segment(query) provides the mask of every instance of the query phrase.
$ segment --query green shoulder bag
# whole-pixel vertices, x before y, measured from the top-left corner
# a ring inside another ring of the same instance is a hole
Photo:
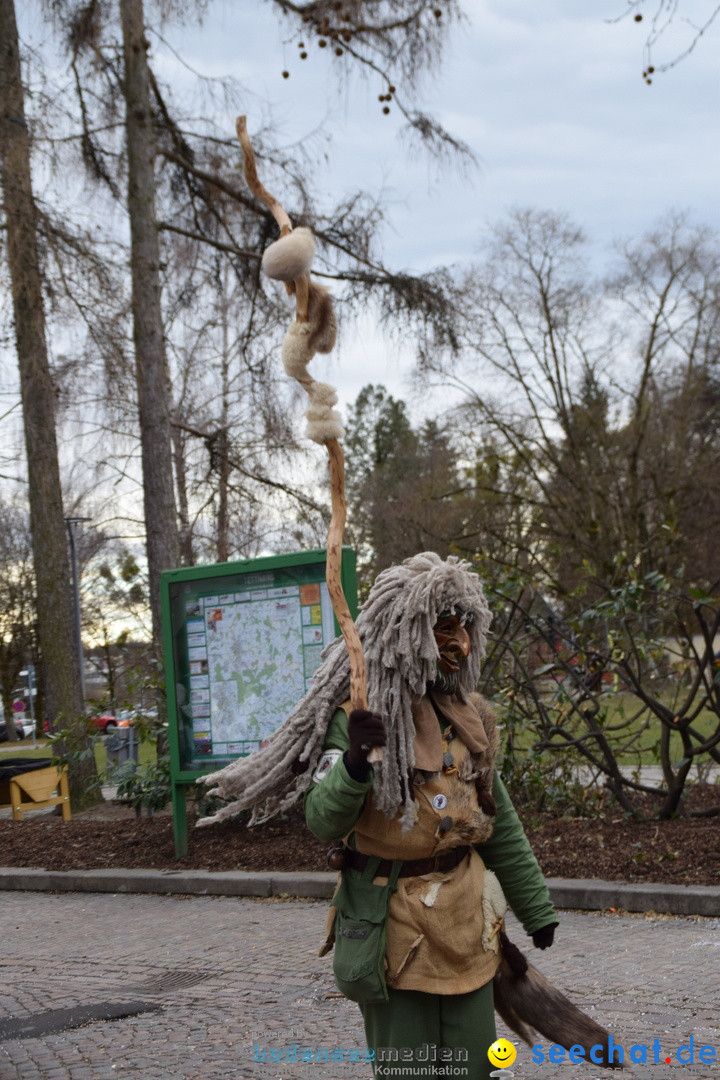
[[[402,860],[395,860],[387,884],[375,886],[372,882],[380,862],[380,857],[371,857],[361,876],[352,876],[352,871],[343,871],[341,885],[334,899],[336,909],[333,969],[337,987],[346,997],[360,1004],[386,1002],[388,998],[384,972],[388,914],[390,896],[395,891]]]

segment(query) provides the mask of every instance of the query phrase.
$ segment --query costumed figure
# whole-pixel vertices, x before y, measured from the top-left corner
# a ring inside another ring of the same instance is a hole
[[[252,807],[251,823],[259,824],[304,796],[307,824],[319,838],[337,842],[329,860],[342,871],[321,955],[335,946],[334,971],[339,988],[360,1005],[376,1067],[392,1060],[394,1076],[427,1076],[428,1063],[466,1065],[469,1077],[484,1078],[491,1072],[486,1052],[495,1039],[493,1004],[512,1030],[532,1045],[533,1030],[566,1047],[602,1048],[591,1060],[605,1064],[608,1034],[546,981],[508,940],[503,929],[506,900],[538,948],[551,946],[557,921],[542,875],[507,793],[494,768],[498,739],[491,710],[474,692],[491,617],[478,578],[463,561],[426,552],[380,573],[355,623],[366,659],[368,709],[351,708],[349,651],[340,637],[327,648],[311,689],[263,749],[204,779],[214,794],[232,801],[202,825]],[[384,746],[381,761],[367,764],[372,747]]]
[[[489,1076],[488,1049],[495,1040],[493,1002],[507,1024],[532,1046],[533,1029],[565,1047],[581,1045],[596,1064],[606,1063],[608,1033],[569,1002],[532,967],[504,933],[505,898],[539,949],[552,944],[556,919],[543,878],[506,791],[494,769],[498,738],[490,708],[474,694],[491,618],[478,577],[460,560],[425,552],[380,573],[354,626],[341,586],[340,561],[345,512],[341,426],[335,389],[312,378],[307,367],[316,353],[333,349],[337,328],[330,295],[309,277],[315,244],[309,229],[293,229],[287,213],[259,181],[244,116],[236,122],[248,186],[275,216],[282,235],[265,251],[262,269],[295,296],[297,314],[283,341],[283,366],[309,393],[308,436],[328,450],[333,510],[327,545],[327,585],[343,636],[327,647],[310,690],[263,748],[200,781],[229,803],[200,826],[252,809],[251,824],[260,824],[304,797],[307,822],[317,837],[336,842],[329,861],[342,874],[333,902],[323,954],[333,948],[335,980],[343,993],[360,1004],[376,1068],[391,1060],[394,1076],[427,1076],[431,1063],[439,1075],[454,1061],[475,1080]]]

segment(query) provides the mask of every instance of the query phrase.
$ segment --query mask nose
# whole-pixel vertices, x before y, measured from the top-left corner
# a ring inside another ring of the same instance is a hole
[[[451,637],[450,641],[465,658],[470,654],[471,648],[470,638],[464,626],[459,625],[455,630]]]

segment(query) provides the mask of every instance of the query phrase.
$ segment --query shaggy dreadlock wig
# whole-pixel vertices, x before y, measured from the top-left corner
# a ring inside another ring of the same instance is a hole
[[[439,616],[451,613],[459,615],[471,640],[471,652],[460,672],[457,693],[464,698],[476,688],[491,617],[478,576],[471,571],[469,564],[453,556],[444,561],[437,554],[426,551],[380,573],[355,623],[366,656],[368,707],[383,717],[388,735],[382,762],[375,765],[374,804],[391,819],[401,813],[409,824],[415,811],[411,793],[404,781],[414,766],[412,700],[423,696],[437,674],[438,648],[432,631]],[[209,793],[231,801],[213,816],[200,820],[200,826],[232,817],[245,809],[252,808],[251,824],[259,824],[291,806],[308,788],[321,755],[327,728],[335,710],[349,697],[350,678],[348,654],[342,637],[328,645],[309,691],[263,748],[202,779],[201,783],[214,785]]]

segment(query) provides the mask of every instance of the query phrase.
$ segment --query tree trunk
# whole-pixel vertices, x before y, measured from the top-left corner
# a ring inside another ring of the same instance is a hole
[[[17,27],[13,0],[0,0],[0,157],[6,221],[7,255],[11,281],[27,458],[33,555],[37,585],[37,626],[43,673],[46,714],[53,725],[73,729],[73,743],[87,744],[74,635],[70,589],[70,572],[64,521],[55,429],[55,398],[46,345],[41,276],[37,247],[36,212],[31,183],[29,131],[25,119]],[[91,756],[71,764],[71,799],[76,808],[98,798],[85,795],[86,782],[96,774]]]
[[[133,326],[137,379],[150,597],[155,648],[159,651],[162,639],[160,616],[159,573],[179,565],[179,539],[173,481],[171,442],[171,396],[162,320],[159,245],[156,210],[154,169],[156,152],[153,113],[151,108],[142,0],[120,0],[125,78],[126,126],[128,154],[128,206],[130,222]]]
[[[229,442],[227,428],[223,427],[218,433],[216,444],[218,456],[218,468],[219,472],[218,487],[217,542],[217,562],[229,561],[229,516],[228,497],[230,476],[229,453]]]
[[[4,684],[0,694],[5,720],[6,737],[8,742],[17,741],[17,733],[15,721],[15,715],[12,709],[13,701],[13,696],[11,692],[5,689]]]
[[[187,491],[187,474],[185,452],[185,435],[176,423],[172,428],[173,452],[173,458],[175,470],[175,483],[177,487],[180,536],[179,543],[182,562],[183,566],[194,566],[195,562],[189,506]]]
[[[2,672],[2,687],[0,693],[5,723],[6,738],[8,742],[17,742],[17,730],[13,708],[13,688],[16,684],[18,667],[14,664],[5,665],[4,663],[0,665]]]
[[[229,529],[228,500],[230,475],[228,426],[229,406],[229,341],[227,283],[227,266],[221,276],[220,309],[222,335],[221,374],[221,387],[222,399],[220,429],[217,440],[218,468],[219,481],[218,490],[217,539],[217,562],[226,562],[229,557]]]
[[[107,684],[107,694],[110,704],[110,709],[117,710],[117,691],[116,668],[112,652],[112,644],[108,636],[107,627],[104,627],[102,648],[106,664],[107,672],[106,682]]]
[[[17,737],[15,723],[10,721],[15,717],[12,707],[13,703],[13,690],[17,685],[19,678],[19,672],[22,668],[22,659],[18,659],[13,639],[4,640],[0,630],[0,699],[6,724],[6,737],[9,742],[16,741]]]

